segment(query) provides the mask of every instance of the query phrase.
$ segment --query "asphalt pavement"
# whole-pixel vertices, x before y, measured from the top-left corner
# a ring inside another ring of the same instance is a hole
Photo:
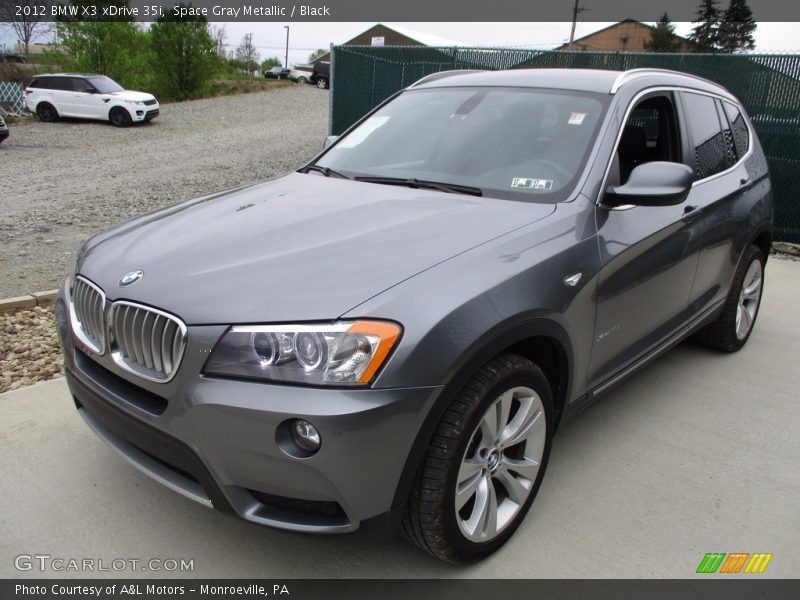
[[[800,577],[800,369],[798,361],[800,342],[800,262],[772,259],[766,271],[766,292],[755,330],[747,346],[734,356],[717,353],[689,342],[681,344],[583,412],[557,435],[545,481],[528,517],[511,541],[499,552],[481,563],[456,568],[436,561],[398,538],[387,542],[356,537],[296,535],[257,526],[211,511],[159,485],[128,465],[90,431],[74,409],[63,378],[0,395],[0,577],[246,577],[281,578],[340,577],[401,578],[412,577],[535,578],[734,577],[729,575],[694,575],[706,552],[762,552],[774,554],[764,574],[735,577]],[[89,572],[70,570],[70,558],[110,570]],[[166,571],[176,565],[169,561],[192,561],[192,571]],[[161,571],[141,570],[151,559],[161,560]]]

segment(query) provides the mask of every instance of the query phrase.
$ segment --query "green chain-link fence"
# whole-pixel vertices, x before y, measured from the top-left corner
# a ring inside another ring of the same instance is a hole
[[[562,52],[506,48],[404,47],[378,47],[340,46],[334,48],[331,118],[331,134],[339,134],[373,107],[396,91],[431,73],[452,69],[583,68],[622,70],[645,67],[665,68],[695,74],[722,84],[742,101],[751,117],[763,146],[773,175],[775,202],[775,239],[800,243],[800,55],[753,55]]]

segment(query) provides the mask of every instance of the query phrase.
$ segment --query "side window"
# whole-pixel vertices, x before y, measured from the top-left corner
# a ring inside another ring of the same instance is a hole
[[[42,86],[47,89],[59,91],[72,91],[72,86],[69,78],[65,77],[48,77],[43,81]]]
[[[80,78],[70,78],[72,83],[72,87],[73,91],[84,93],[90,93],[94,88],[89,82],[84,79]]]
[[[693,140],[691,145],[694,149],[695,157],[695,173],[698,180],[709,177],[724,170],[729,166],[726,159],[726,146],[717,111],[715,99],[709,96],[687,92],[683,92],[682,97]]]
[[[721,124],[725,151],[725,167],[726,169],[734,165],[738,159],[734,144],[733,137],[727,118],[724,113],[720,99],[715,101],[718,113],[718,117]]]
[[[39,88],[43,87],[42,84],[42,78],[35,78],[29,83],[27,87],[32,88]]]
[[[641,101],[633,108],[622,132],[609,176],[609,185],[618,185],[626,182],[634,168],[647,162],[658,161],[680,162],[681,160],[674,106],[670,95],[658,95],[649,97]]]
[[[726,101],[722,103],[730,125],[733,141],[738,157],[744,156],[749,151],[749,132],[748,127],[742,114],[737,107],[733,104]]]

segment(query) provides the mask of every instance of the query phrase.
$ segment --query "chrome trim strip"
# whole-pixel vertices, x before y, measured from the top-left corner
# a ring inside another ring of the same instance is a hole
[[[620,88],[624,84],[634,79],[651,75],[671,75],[683,77],[688,77],[717,87],[730,94],[723,86],[715,82],[693,74],[666,69],[652,68],[645,67],[627,70],[619,74],[614,81],[608,93],[614,95]]]

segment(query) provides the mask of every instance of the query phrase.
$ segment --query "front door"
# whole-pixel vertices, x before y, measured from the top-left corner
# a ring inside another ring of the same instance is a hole
[[[596,292],[596,323],[588,379],[591,388],[609,379],[665,340],[688,319],[688,299],[698,262],[698,246],[691,220],[686,218],[687,202],[679,205],[660,207],[597,208],[596,219],[600,257],[602,265]],[[627,121],[616,150],[609,177],[608,185],[624,184],[633,169],[638,165],[655,160],[681,162],[683,153],[674,95],[662,92],[648,96],[638,102]]]

